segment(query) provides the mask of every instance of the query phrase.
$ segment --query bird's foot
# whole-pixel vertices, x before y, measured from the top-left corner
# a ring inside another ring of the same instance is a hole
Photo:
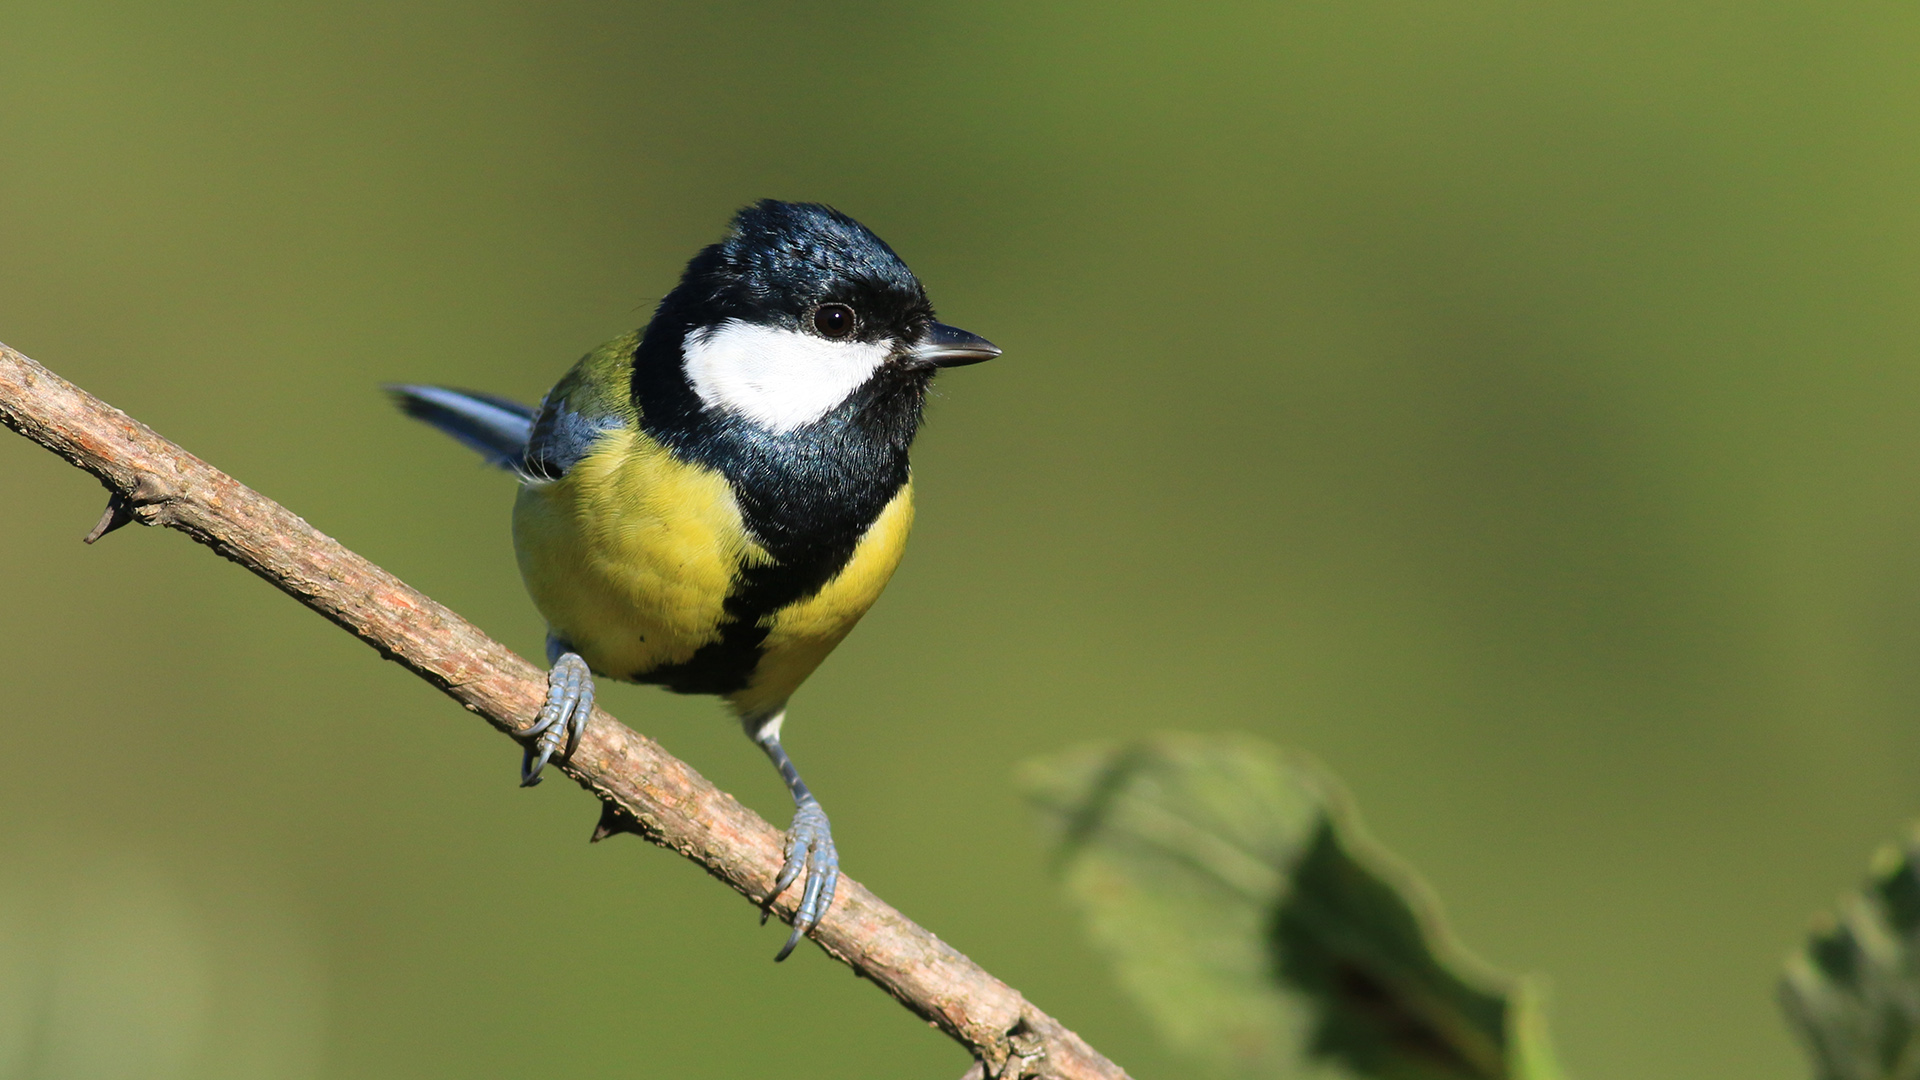
[[[803,935],[817,925],[831,907],[839,876],[838,855],[832,839],[829,820],[817,801],[809,798],[798,806],[786,838],[783,865],[761,915],[764,924],[774,901],[799,877],[802,881],[801,899],[792,919],[793,932],[774,960],[782,961],[790,955]]]
[[[534,725],[521,735],[527,739],[521,772],[523,788],[539,784],[544,766],[557,752],[563,761],[571,757],[593,711],[595,691],[592,675],[585,661],[576,653],[566,652],[556,658],[549,673],[549,688],[547,698]]]

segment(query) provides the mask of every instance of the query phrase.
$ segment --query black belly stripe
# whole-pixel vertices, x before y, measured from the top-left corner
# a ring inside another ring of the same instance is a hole
[[[843,554],[836,551],[819,558],[786,564],[776,563],[744,569],[724,603],[724,615],[719,639],[704,646],[683,663],[657,666],[632,676],[634,682],[665,687],[677,693],[726,695],[747,687],[762,655],[762,646],[770,631],[770,617],[786,606],[815,594],[847,564],[858,541],[858,534]]]
[[[644,430],[684,460],[720,471],[732,486],[748,529],[773,562],[741,570],[725,602],[720,636],[685,661],[633,673],[631,681],[659,685],[681,693],[730,694],[749,685],[775,612],[816,593],[847,565],[864,534],[909,479],[908,448],[919,423],[929,376],[887,367],[822,419],[787,433],[771,433],[736,416],[704,410],[681,374],[676,343],[671,365],[647,363],[645,343],[636,357],[634,384]]]

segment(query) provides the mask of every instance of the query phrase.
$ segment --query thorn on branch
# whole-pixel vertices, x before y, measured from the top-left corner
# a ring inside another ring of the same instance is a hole
[[[84,543],[91,545],[106,535],[134,521],[132,501],[122,492],[116,489],[111,491],[108,503],[102,515],[94,527],[83,539]]]
[[[590,838],[590,843],[597,843],[610,836],[621,833],[643,834],[641,830],[631,816],[613,803],[603,801],[599,820]]]
[[[144,507],[160,502],[167,497],[167,493],[152,476],[144,473],[137,476],[131,490],[126,491],[110,486],[108,504],[99,520],[83,541],[91,545],[106,535],[136,521],[146,524],[151,523],[151,514],[144,517],[138,512]]]

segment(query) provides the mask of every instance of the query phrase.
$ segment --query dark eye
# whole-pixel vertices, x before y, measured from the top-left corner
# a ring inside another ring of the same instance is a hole
[[[853,332],[856,321],[854,311],[844,304],[825,304],[816,309],[813,318],[814,327],[822,336],[832,339],[844,338]]]

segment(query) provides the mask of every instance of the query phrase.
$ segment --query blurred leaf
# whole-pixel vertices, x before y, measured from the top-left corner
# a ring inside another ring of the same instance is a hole
[[[1906,1080],[1920,1077],[1920,834],[1904,850],[1890,846],[1876,855],[1865,889],[1844,899],[1839,917],[1822,916],[1804,949],[1790,958],[1781,989],[1783,1005],[1808,1046],[1822,1080]]]
[[[1338,783],[1312,761],[1246,737],[1162,735],[1123,747],[1081,747],[1026,764],[1021,785],[1055,834],[1064,881],[1123,983],[1177,1046],[1234,1075],[1275,1076],[1304,1072],[1310,1063],[1393,1080],[1548,1080],[1556,1076],[1531,988],[1494,977],[1463,954],[1447,935],[1424,886],[1366,839]]]

